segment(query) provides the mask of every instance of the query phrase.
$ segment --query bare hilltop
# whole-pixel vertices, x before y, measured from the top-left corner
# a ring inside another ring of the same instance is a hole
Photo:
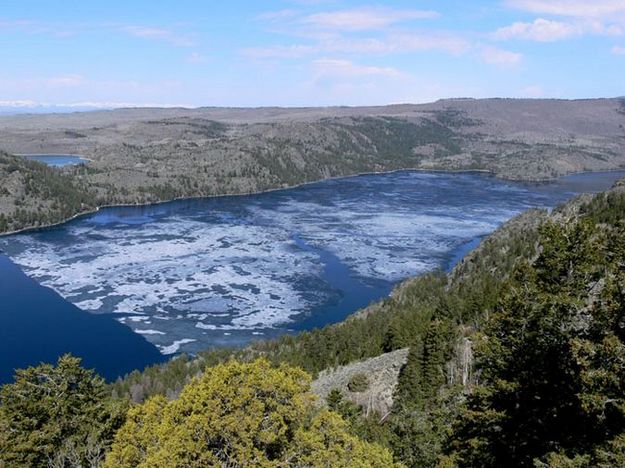
[[[274,108],[139,108],[59,114],[0,116],[0,232],[48,224],[106,204],[148,203],[182,197],[247,193],[292,186],[331,177],[403,169],[444,170],[488,170],[498,177],[519,180],[544,180],[575,172],[621,169],[625,167],[625,99],[578,100],[454,99],[419,105],[403,104],[379,107]],[[55,170],[10,155],[27,153],[79,154],[91,160],[87,167]]]

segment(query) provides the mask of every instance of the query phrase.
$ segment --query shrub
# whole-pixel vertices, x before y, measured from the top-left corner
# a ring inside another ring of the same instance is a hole
[[[367,376],[363,373],[358,373],[353,375],[350,379],[348,383],[348,387],[349,391],[357,393],[359,392],[363,392],[369,388],[369,380]]]

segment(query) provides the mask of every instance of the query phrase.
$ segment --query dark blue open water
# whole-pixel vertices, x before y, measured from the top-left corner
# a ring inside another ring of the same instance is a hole
[[[61,353],[71,351],[109,378],[178,352],[193,352],[213,346],[240,345],[255,339],[273,337],[340,321],[353,312],[386,295],[400,279],[436,269],[449,269],[482,238],[513,215],[532,207],[552,207],[581,192],[604,191],[625,173],[600,173],[576,175],[545,184],[508,183],[480,173],[399,172],[331,180],[296,188],[255,195],[176,201],[152,206],[108,208],[55,227],[0,238],[0,248],[8,254],[0,257],[0,381],[6,381],[14,368],[55,359]]]
[[[154,346],[125,326],[107,317],[86,313],[65,300],[53,291],[40,285],[28,277],[4,255],[0,256],[0,384],[9,381],[15,368],[22,368],[42,362],[50,362],[66,352],[82,357],[85,365],[90,368],[96,368],[103,377],[111,379],[151,363],[159,362],[163,357]]]

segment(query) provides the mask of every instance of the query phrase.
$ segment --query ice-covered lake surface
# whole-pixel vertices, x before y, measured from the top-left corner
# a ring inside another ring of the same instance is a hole
[[[109,314],[157,346],[162,353],[193,352],[213,346],[235,345],[340,321],[352,312],[388,294],[394,284],[407,277],[439,268],[446,270],[485,235],[516,214],[531,207],[552,207],[581,192],[605,190],[625,173],[600,173],[576,175],[543,184],[511,183],[478,173],[399,172],[324,181],[297,188],[255,195],[178,201],[143,207],[108,208],[53,228],[0,238],[0,246],[25,273],[81,309],[96,314]]]

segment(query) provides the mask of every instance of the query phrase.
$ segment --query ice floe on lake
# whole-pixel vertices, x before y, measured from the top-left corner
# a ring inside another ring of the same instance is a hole
[[[470,240],[489,233],[508,218],[532,206],[551,207],[572,195],[571,189],[547,189],[497,180],[484,175],[405,172],[326,181],[302,187],[259,195],[178,201],[155,206],[110,208],[56,227],[0,239],[0,246],[31,277],[53,289],[69,301],[88,312],[112,314],[159,347],[163,354],[198,350],[215,345],[240,344],[259,336],[270,337],[303,327],[316,326],[342,319],[345,315],[388,293],[395,281],[444,266],[455,250]]]

